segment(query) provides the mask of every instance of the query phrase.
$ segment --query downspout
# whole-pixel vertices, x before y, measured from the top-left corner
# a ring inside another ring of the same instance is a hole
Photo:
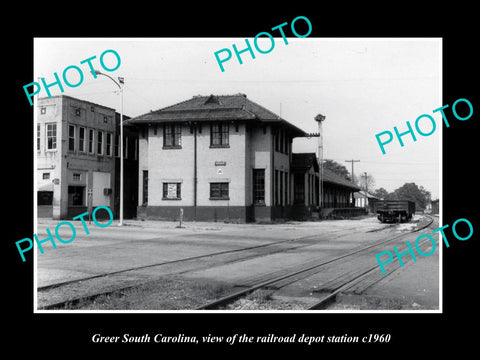
[[[271,154],[271,211],[270,219],[274,220],[273,216],[274,214],[275,201],[276,193],[276,186],[275,182],[276,178],[275,173],[275,137],[276,136],[273,125],[271,127],[272,140],[271,144],[272,148]]]
[[[193,123],[194,139],[194,218],[196,221],[197,215],[197,124]]]

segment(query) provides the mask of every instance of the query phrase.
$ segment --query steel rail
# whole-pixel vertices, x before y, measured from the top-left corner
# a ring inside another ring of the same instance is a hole
[[[315,234],[302,237],[284,240],[263,244],[230,250],[226,250],[217,252],[194,256],[157,263],[128,268],[106,273],[94,275],[87,277],[65,281],[48,285],[37,287],[37,291],[44,291],[63,286],[84,281],[118,274],[138,270],[159,266],[169,265],[174,263],[185,262],[205,258],[245,251],[253,250],[258,248],[262,248],[284,243],[292,243],[316,237],[320,234]],[[274,253],[291,250],[292,248],[280,249],[271,253],[261,254],[258,256],[265,256]],[[353,228],[349,229],[341,229],[322,234],[323,235],[327,235],[347,230],[352,230],[357,228]],[[250,259],[251,257],[246,258]]]
[[[197,308],[196,310],[211,310],[228,304],[240,298],[266,286],[280,281],[323,266],[340,260],[379,245],[394,241],[400,238],[419,231],[425,229],[433,223],[433,218],[428,215],[425,216],[430,218],[430,220],[426,225],[411,231],[405,234],[401,234],[392,238],[375,243],[347,253],[329,260],[320,262],[320,263],[298,270],[296,270],[288,274],[272,278],[258,283],[247,288],[221,298]],[[379,267],[376,265],[358,276],[364,278],[362,277]],[[334,291],[335,295],[339,293],[339,289]],[[343,285],[339,288],[343,290]]]

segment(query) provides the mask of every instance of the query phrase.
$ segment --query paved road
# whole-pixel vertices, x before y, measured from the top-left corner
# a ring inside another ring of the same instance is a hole
[[[74,241],[68,244],[57,243],[57,248],[53,249],[49,243],[44,244],[44,254],[37,253],[37,267],[36,278],[38,287],[69,281],[146,265],[155,264],[221,252],[227,252],[248,247],[255,247],[247,252],[240,251],[200,261],[184,263],[180,262],[173,265],[151,268],[124,280],[133,282],[139,279],[145,280],[157,278],[162,275],[186,271],[185,278],[221,281],[232,284],[240,282],[265,272],[277,270],[288,265],[306,261],[319,254],[326,256],[384,237],[383,231],[367,232],[373,230],[377,230],[389,226],[379,223],[374,217],[360,220],[342,220],[315,222],[292,222],[268,225],[248,224],[198,223],[191,222],[183,223],[184,228],[177,228],[178,223],[154,221],[141,221],[127,220],[124,227],[119,227],[114,223],[106,228],[98,228],[92,222],[89,226],[90,234],[86,236],[80,222],[74,222],[77,232],[77,236]],[[40,239],[46,238],[46,228],[53,230],[58,222],[40,219],[37,233]],[[70,237],[67,229],[62,228],[66,238]],[[302,245],[297,249],[291,250],[294,243]],[[241,261],[243,257],[251,257],[250,261]],[[107,286],[104,281],[94,286]],[[261,246],[277,242],[275,246]],[[112,278],[108,286],[112,286],[111,281],[119,281]],[[84,291],[76,288],[75,293]],[[39,297],[43,301],[49,300]]]

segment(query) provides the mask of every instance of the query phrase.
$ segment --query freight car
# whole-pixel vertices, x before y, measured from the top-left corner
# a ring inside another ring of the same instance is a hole
[[[407,200],[380,200],[375,202],[376,213],[378,214],[378,219],[383,223],[388,221],[405,222],[411,220],[411,219],[415,213],[415,202]]]

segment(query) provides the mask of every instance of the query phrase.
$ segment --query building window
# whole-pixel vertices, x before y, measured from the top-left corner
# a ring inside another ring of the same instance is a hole
[[[275,137],[275,151],[286,154],[288,154],[288,138],[286,134],[284,129],[279,129]]]
[[[210,183],[210,200],[228,200],[229,198],[229,183],[222,183],[218,182],[220,183]]]
[[[80,181],[81,179],[81,174],[79,173],[73,173],[73,177],[72,175],[73,181]]]
[[[253,192],[254,190],[253,196],[254,204],[265,204],[265,170],[263,169],[253,169]]]
[[[103,155],[103,133],[102,131],[98,131],[97,134],[97,154],[99,155]]]
[[[81,152],[85,152],[85,143],[86,129],[83,127],[79,127],[79,139],[78,150]]]
[[[45,180],[50,179],[50,173],[43,173],[42,175],[42,179]]]
[[[37,205],[52,205],[53,203],[53,191],[38,191],[37,194]]]
[[[228,123],[217,123],[211,125],[211,142],[210,146],[213,147],[228,147],[229,145],[229,127]]]
[[[279,205],[279,170],[275,170],[274,173],[274,205]]]
[[[128,145],[129,141],[128,140],[128,136],[125,136],[123,140],[123,155],[124,159],[127,159],[128,157]]]
[[[163,196],[162,200],[180,200],[181,198],[181,183],[163,183]]]
[[[46,114],[46,107],[41,107],[40,110],[40,114]]]
[[[148,203],[148,170],[144,170],[143,173],[142,193],[142,206],[146,206]]]
[[[81,114],[81,109],[79,108],[75,108],[75,114],[76,116],[80,116]]]
[[[108,123],[108,117],[107,116],[103,116],[103,123]]]
[[[288,184],[289,174],[288,172],[284,172],[284,200],[286,205],[290,204],[289,203],[288,192],[289,187]]]
[[[83,206],[84,204],[84,188],[86,187],[80,186],[68,186],[68,205],[71,206]]]
[[[112,133],[107,133],[106,138],[106,155],[108,156],[112,156]]]
[[[283,188],[284,184],[283,183],[284,176],[282,171],[278,171],[279,180],[278,189],[278,205],[282,206],[283,204],[283,197],[284,193]]]
[[[73,125],[69,125],[69,130],[68,137],[69,135],[68,150],[71,151],[75,151],[75,126]]]
[[[120,157],[119,146],[119,139],[120,139],[119,135],[115,135],[115,136],[114,153],[115,157]]]
[[[181,148],[181,128],[182,130],[181,124],[164,124],[164,148]]]
[[[41,124],[37,123],[37,151],[41,150],[40,149],[40,125]]]
[[[57,138],[56,133],[56,123],[47,123],[46,126],[47,147],[47,150],[52,150],[56,149]]]
[[[134,138],[134,160],[138,160],[138,139],[136,138]]]
[[[298,174],[294,174],[294,202],[295,204],[299,204],[304,203],[305,199],[305,176],[302,172]]]
[[[88,152],[91,154],[95,153],[94,152],[94,144],[93,146],[94,138],[94,131],[93,129],[89,129],[88,149]]]

